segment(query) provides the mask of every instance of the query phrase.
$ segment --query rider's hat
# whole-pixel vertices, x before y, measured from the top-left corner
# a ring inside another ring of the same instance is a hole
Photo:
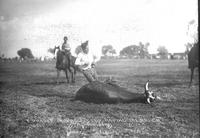
[[[81,44],[81,48],[84,49],[88,46],[88,42],[90,42],[88,40],[86,41],[85,42]]]

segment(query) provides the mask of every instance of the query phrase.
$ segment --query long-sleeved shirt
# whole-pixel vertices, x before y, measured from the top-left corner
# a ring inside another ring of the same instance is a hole
[[[92,68],[92,64],[97,62],[98,58],[90,53],[86,54],[82,52],[78,54],[77,59],[76,57],[75,65],[78,65],[82,68],[80,69],[86,70],[90,68]]]

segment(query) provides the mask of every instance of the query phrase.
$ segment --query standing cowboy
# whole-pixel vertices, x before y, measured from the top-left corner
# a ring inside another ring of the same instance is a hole
[[[79,69],[83,74],[89,82],[96,81],[97,79],[97,74],[95,68],[95,64],[97,60],[94,55],[92,55],[89,51],[88,41],[85,42],[81,44],[82,51],[79,53],[75,62],[75,65],[77,65]]]

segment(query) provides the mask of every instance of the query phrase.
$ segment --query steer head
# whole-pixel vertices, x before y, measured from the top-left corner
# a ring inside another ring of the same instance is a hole
[[[157,99],[161,99],[152,92],[154,91],[150,91],[148,87],[149,80],[148,80],[145,85],[145,93],[146,99],[148,104],[152,104],[150,103],[153,102]]]

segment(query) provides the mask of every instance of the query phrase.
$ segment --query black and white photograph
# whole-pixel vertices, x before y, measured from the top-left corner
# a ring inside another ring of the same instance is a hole
[[[7,138],[116,138],[120,137],[135,138],[200,138],[199,123],[199,47],[198,0],[0,0],[0,138]]]

